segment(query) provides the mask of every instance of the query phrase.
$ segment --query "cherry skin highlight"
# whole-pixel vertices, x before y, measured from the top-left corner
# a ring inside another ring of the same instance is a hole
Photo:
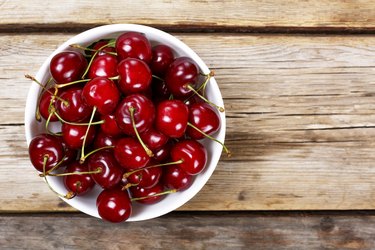
[[[81,53],[73,51],[66,51],[56,54],[52,59],[50,63],[50,71],[51,75],[57,84],[61,84],[79,80],[83,74],[88,64],[85,58]]]

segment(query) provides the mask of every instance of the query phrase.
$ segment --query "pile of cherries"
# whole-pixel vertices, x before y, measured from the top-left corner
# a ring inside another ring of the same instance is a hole
[[[45,122],[46,132],[34,137],[29,146],[30,160],[51,189],[60,196],[69,199],[87,194],[95,185],[99,185],[103,190],[97,198],[96,203],[99,215],[107,221],[116,222],[125,221],[131,214],[133,202],[152,204],[161,200],[164,195],[189,188],[195,177],[204,170],[207,160],[207,152],[204,146],[198,141],[207,137],[220,143],[229,154],[225,145],[211,136],[221,127],[218,112],[224,110],[205,98],[205,88],[213,74],[203,75],[194,61],[187,57],[175,57],[171,48],[165,45],[157,45],[152,47],[150,42],[143,34],[135,32],[125,32],[116,39],[99,40],[88,47],[71,44],[72,50],[59,53],[54,56],[49,64],[51,77],[46,83],[40,83],[33,76],[25,75],[43,87],[36,106],[36,120]],[[67,194],[60,194],[49,185],[47,176],[60,176],[67,190]],[[50,122],[61,122],[61,131],[56,133],[51,130]]]

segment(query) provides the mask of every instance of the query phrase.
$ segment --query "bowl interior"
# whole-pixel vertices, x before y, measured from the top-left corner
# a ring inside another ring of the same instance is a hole
[[[44,82],[50,78],[49,68],[49,64],[53,56],[60,52],[67,50],[72,50],[68,45],[73,44],[88,45],[97,40],[105,38],[114,38],[126,31],[134,31],[144,33],[153,46],[157,44],[164,44],[170,46],[173,50],[176,57],[181,56],[187,56],[191,58],[196,62],[203,73],[208,73],[209,69],[196,53],[186,45],[175,37],[164,32],[147,26],[128,24],[115,24],[94,28],[79,34],[71,38],[56,49],[46,60],[37,73],[36,77],[39,81]],[[201,190],[212,174],[218,163],[222,150],[221,145],[207,139],[201,140],[208,152],[208,160],[206,168],[201,174],[197,175],[191,187],[184,191],[168,195],[158,203],[151,205],[142,205],[135,202],[133,206],[133,211],[131,217],[126,221],[137,221],[149,219],[160,216],[176,209],[188,201]],[[25,115],[25,132],[28,145],[32,138],[38,134],[44,132],[44,124],[36,121],[34,116],[37,99],[40,88],[37,84],[33,83],[29,91],[26,104]],[[98,185],[88,194],[82,197],[76,197],[70,200],[64,200],[73,207],[89,215],[100,218],[96,208],[96,198],[102,189]],[[211,78],[207,86],[206,91],[207,97],[212,101],[220,106],[224,106],[222,97],[218,86],[214,78]],[[55,190],[61,193],[67,193],[61,178],[48,177],[51,185]],[[226,124],[225,117],[225,113],[220,113],[221,125],[220,130],[213,136],[224,142]],[[59,123],[51,124],[53,130],[57,132],[60,128]]]

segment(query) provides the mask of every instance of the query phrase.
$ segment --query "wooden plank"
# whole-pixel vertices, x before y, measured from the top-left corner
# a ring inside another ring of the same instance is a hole
[[[234,153],[232,159],[222,158],[214,175],[202,191],[180,210],[268,210],[311,209],[375,209],[373,184],[375,180],[375,160],[374,147],[375,125],[373,80],[375,75],[375,36],[307,36],[211,34],[203,35],[179,35],[179,37],[195,50],[217,74],[217,79],[225,99],[228,118],[227,143]],[[0,138],[2,142],[0,154],[0,200],[0,211],[73,211],[50,192],[42,180],[37,177],[28,160],[22,125],[25,99],[30,82],[22,78],[23,74],[36,72],[39,66],[51,51],[70,36],[65,34],[0,35],[0,72],[3,88],[0,92]]]
[[[135,1],[123,3],[116,1],[65,1],[63,8],[59,2],[51,2],[47,4],[40,0],[28,1],[16,0],[14,1],[0,1],[1,10],[0,28],[11,30],[18,28],[46,28],[73,29],[79,27],[90,27],[104,24],[119,23],[136,23],[172,29],[188,30],[195,29],[209,29],[213,30],[228,29],[235,29],[240,31],[264,29],[269,30],[281,28],[285,30],[318,28],[322,30],[332,30],[332,28],[370,30],[375,31],[375,7],[372,1],[362,0],[353,1],[329,0],[310,1],[287,0],[239,1],[235,0],[223,1],[184,0],[174,3],[168,0],[156,1]]]
[[[100,220],[81,215],[69,214],[35,215],[26,216],[12,215],[0,215],[0,244],[3,249],[127,249],[246,249],[351,249],[375,249],[374,231],[375,215],[326,215],[322,214],[314,215],[299,214],[295,215],[271,215],[244,213],[175,213],[159,218],[148,221],[126,224],[113,224],[101,222]]]

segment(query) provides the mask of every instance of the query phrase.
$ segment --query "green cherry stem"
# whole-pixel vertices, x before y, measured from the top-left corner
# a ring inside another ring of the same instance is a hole
[[[164,82],[164,79],[158,76],[154,75],[152,75],[152,77],[161,81]]]
[[[106,47],[108,47],[112,44],[113,45],[112,43],[107,43],[109,44],[106,44],[101,47],[96,51],[95,52],[91,58],[86,69],[81,78],[82,79],[84,79],[88,72],[91,66],[93,61],[98,53],[103,49]]]
[[[225,144],[213,137],[207,134],[189,122],[188,121],[188,126],[189,126],[196,130],[202,134],[206,137],[220,144],[226,152],[228,157],[232,157],[230,156],[232,155],[230,150],[225,146]]]
[[[83,163],[86,157],[84,152],[86,141],[89,131],[91,125],[97,109],[98,108],[94,106],[89,122],[88,126],[86,130],[85,136],[84,137],[82,146],[81,150],[81,154],[80,163]]]
[[[94,52],[101,51],[100,49],[98,50],[82,46],[78,44],[73,44],[69,45],[70,47],[80,49]],[[116,56],[117,56],[117,53],[113,52],[106,51],[102,51],[102,52]]]
[[[183,163],[183,160],[182,159],[174,162],[173,162],[158,164],[145,167],[134,170],[130,172],[125,173],[123,176],[124,180],[125,179],[131,175],[135,173],[143,170],[146,169],[152,168],[165,166],[179,164]]]
[[[206,78],[204,82],[198,87],[196,91],[198,92],[202,90],[203,96],[205,95],[205,91],[207,84],[211,78],[215,75],[214,71],[210,71],[208,74],[204,74],[200,72],[200,75],[207,77]],[[186,102],[196,94],[195,92],[194,94],[193,94],[187,98],[184,102]]]
[[[76,84],[90,81],[92,79],[81,79],[83,80],[79,80],[66,83],[62,84],[57,84],[56,87],[58,88],[62,88]]]
[[[203,100],[209,104],[217,108],[220,112],[224,112],[225,110],[224,108],[217,105],[213,103],[199,93],[198,92],[198,91],[194,89],[191,85],[186,85],[186,89],[187,87],[190,91],[191,90],[198,96]]]
[[[89,125],[89,123],[81,123],[69,122],[65,120],[55,111],[54,113],[57,118],[58,118],[60,122],[65,123],[70,125],[85,126]],[[99,125],[104,123],[106,121],[102,120],[99,120],[101,121],[92,122],[91,125]]]
[[[41,91],[40,91],[38,95],[36,108],[35,113],[35,117],[38,122],[41,122],[42,120],[39,108],[40,107],[40,103],[42,95],[43,95],[50,84],[53,78],[51,76],[49,79],[43,87]]]
[[[49,176],[55,176],[60,177],[64,176],[77,175],[83,175],[94,174],[98,174],[102,172],[102,168],[98,167],[96,170],[92,171],[75,172],[64,173],[54,174],[49,174]]]
[[[83,159],[80,159],[80,163],[82,164],[86,158],[87,158],[91,155],[99,151],[106,149],[111,149],[115,147],[116,146],[106,146],[104,147],[98,148],[86,154]]]
[[[131,116],[132,125],[133,127],[137,138],[140,143],[149,157],[153,157],[154,155],[153,153],[146,145],[142,140],[140,136],[136,127],[134,115],[135,109],[134,107],[129,107],[130,116]]]
[[[154,194],[152,195],[147,196],[143,197],[135,198],[131,198],[131,201],[136,201],[145,199],[155,197],[169,194],[174,193],[178,192],[177,191],[177,189],[170,189],[172,190],[167,190],[163,192]]]

